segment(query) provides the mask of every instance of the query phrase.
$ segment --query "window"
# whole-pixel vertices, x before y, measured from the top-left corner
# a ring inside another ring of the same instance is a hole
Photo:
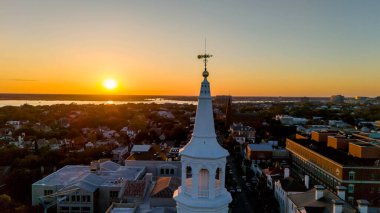
[[[44,194],[45,196],[53,194],[53,190],[44,190]]]
[[[349,174],[349,180],[355,180],[355,172],[354,171],[350,171]]]
[[[350,196],[349,198],[348,196],[348,201],[352,206],[354,203],[354,198]]]
[[[209,177],[210,175],[208,170],[206,169],[201,169],[199,173],[199,178],[197,178],[199,182],[197,183],[199,184],[198,191],[198,197],[208,197],[209,195]]]
[[[370,180],[375,180],[375,174],[372,173],[370,176]]]
[[[86,197],[86,201],[89,202],[91,202],[91,198],[88,194]]]
[[[186,178],[192,178],[192,171],[191,167],[187,166],[189,167],[186,167]]]
[[[91,208],[89,207],[83,207],[81,208],[82,212],[83,213],[89,213]]]
[[[60,208],[60,212],[63,213],[69,213],[70,211],[69,207],[67,206],[61,206]]]
[[[353,184],[349,184],[348,187],[348,193],[354,193],[354,185]]]
[[[80,207],[71,207],[71,213],[80,213]]]
[[[160,170],[160,174],[164,174],[164,169],[162,167]]]
[[[222,169],[218,168],[217,167],[215,175],[215,179],[220,180],[221,174],[221,170]]]
[[[117,198],[118,196],[118,191],[110,191],[110,198]]]
[[[173,175],[174,175],[174,169],[170,169],[170,174]]]
[[[72,195],[71,197],[71,201],[74,202],[75,202],[75,195]]]
[[[76,201],[79,202],[80,202],[80,196],[78,194],[76,197]]]
[[[165,174],[169,174],[169,169],[165,169]]]

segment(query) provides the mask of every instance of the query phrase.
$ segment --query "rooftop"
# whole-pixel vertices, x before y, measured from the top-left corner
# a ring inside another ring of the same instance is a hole
[[[333,212],[333,200],[337,200],[342,201],[338,196],[326,189],[323,190],[323,197],[317,200],[315,198],[316,189],[315,188],[310,190],[303,193],[288,195],[289,198],[298,208],[303,207],[312,211],[313,213],[313,210],[321,210],[315,212]],[[344,201],[343,208],[343,212],[348,213],[352,212],[352,213],[356,210]]]
[[[280,179],[281,187],[285,190],[283,191],[298,192],[303,192],[307,190],[307,189],[303,182],[297,180],[292,177],[287,177],[289,178]]]
[[[148,152],[150,150],[151,146],[152,145],[134,145],[131,151],[132,152]]]
[[[107,213],[132,213],[136,212],[136,208],[135,204],[128,203],[112,203],[111,205],[106,212]]]
[[[152,147],[146,152],[135,152],[126,159],[129,160],[161,160],[165,161],[167,160],[167,156],[166,153],[171,149],[169,148],[164,149],[166,148],[161,149],[159,145],[155,144],[151,144],[153,145],[145,145]],[[135,144],[134,148],[136,146]],[[132,151],[133,153],[133,148]]]
[[[291,141],[295,142],[319,154],[323,156],[344,166],[375,166],[375,160],[371,159],[366,159],[354,157],[350,155],[345,151],[341,150],[339,150],[329,147],[326,146],[326,143],[322,143],[307,139],[291,139]]]
[[[124,196],[131,197],[137,197],[141,198],[144,196],[147,185],[146,181],[144,180],[127,180],[126,183],[125,187]]]
[[[273,151],[273,145],[268,143],[262,143],[260,144],[248,144],[249,148],[253,151]]]
[[[249,126],[245,126],[241,123],[234,123],[229,127],[235,131],[253,131],[253,128]]]
[[[36,182],[32,185],[38,185],[57,186],[61,188],[67,187],[75,185],[86,189],[91,190],[95,187],[106,186],[121,186],[124,180],[134,180],[140,177],[145,170],[145,167],[136,167],[122,166],[113,162],[109,161],[104,162],[100,163],[100,170],[91,173],[90,166],[80,165],[68,165],[51,174]]]
[[[180,178],[174,177],[160,177],[157,181],[151,193],[151,197],[157,197],[172,198],[173,196],[174,191],[180,186]]]

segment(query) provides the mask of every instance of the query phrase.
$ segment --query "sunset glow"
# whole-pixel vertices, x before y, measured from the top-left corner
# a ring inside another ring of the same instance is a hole
[[[348,96],[376,96],[380,94],[379,80],[380,36],[379,14],[380,1],[353,1],[343,4],[339,1],[255,1],[166,1],[114,1],[110,2],[98,1],[20,1],[0,1],[0,4],[0,69],[0,93],[57,93],[80,94],[103,94],[112,91],[116,94],[135,95],[195,95],[198,88],[193,82],[201,80],[202,62],[195,57],[204,51],[204,40],[207,36],[207,50],[215,56],[208,69],[215,84],[212,95],[230,94],[236,96],[329,96],[333,94],[340,94]],[[117,87],[112,85],[105,87],[101,85],[106,77],[102,74],[110,70],[119,83]]]
[[[107,89],[110,90],[114,90],[117,86],[118,85],[116,81],[113,79],[107,79],[103,82],[103,86]]]

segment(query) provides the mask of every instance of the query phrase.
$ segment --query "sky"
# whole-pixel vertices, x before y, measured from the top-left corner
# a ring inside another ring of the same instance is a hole
[[[108,0],[68,0],[62,1],[48,0],[1,0],[0,5],[0,93],[114,94],[137,95],[198,95],[204,65],[196,56],[204,52],[204,43],[207,38],[207,52],[213,55],[208,66],[213,95],[254,96],[330,96],[338,93],[347,96],[380,96],[380,0],[262,0],[238,1],[224,0]],[[112,78],[119,82],[116,90],[108,91],[101,85],[106,78]]]

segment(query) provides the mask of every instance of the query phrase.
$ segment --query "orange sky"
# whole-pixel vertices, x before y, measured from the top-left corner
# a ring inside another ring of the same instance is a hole
[[[380,35],[380,15],[376,9],[380,4],[372,1],[342,5],[329,1],[309,2],[285,4],[280,1],[270,3],[258,1],[246,2],[212,1],[195,1],[191,4],[185,1],[163,1],[159,4],[154,1],[113,1],[106,4],[101,1],[82,2],[72,1],[36,1],[0,2],[0,85],[0,93],[45,93],[92,94],[171,95],[197,95],[202,77],[202,62],[196,59],[197,54],[203,53],[204,37],[208,38],[208,51],[215,56],[210,59],[209,68],[213,95],[228,94],[238,96],[329,96],[335,94],[342,94],[348,96],[380,96],[380,89],[378,85],[380,61],[380,43],[378,39]],[[112,92],[103,88],[102,83],[106,78],[113,78],[118,81],[119,87]]]

